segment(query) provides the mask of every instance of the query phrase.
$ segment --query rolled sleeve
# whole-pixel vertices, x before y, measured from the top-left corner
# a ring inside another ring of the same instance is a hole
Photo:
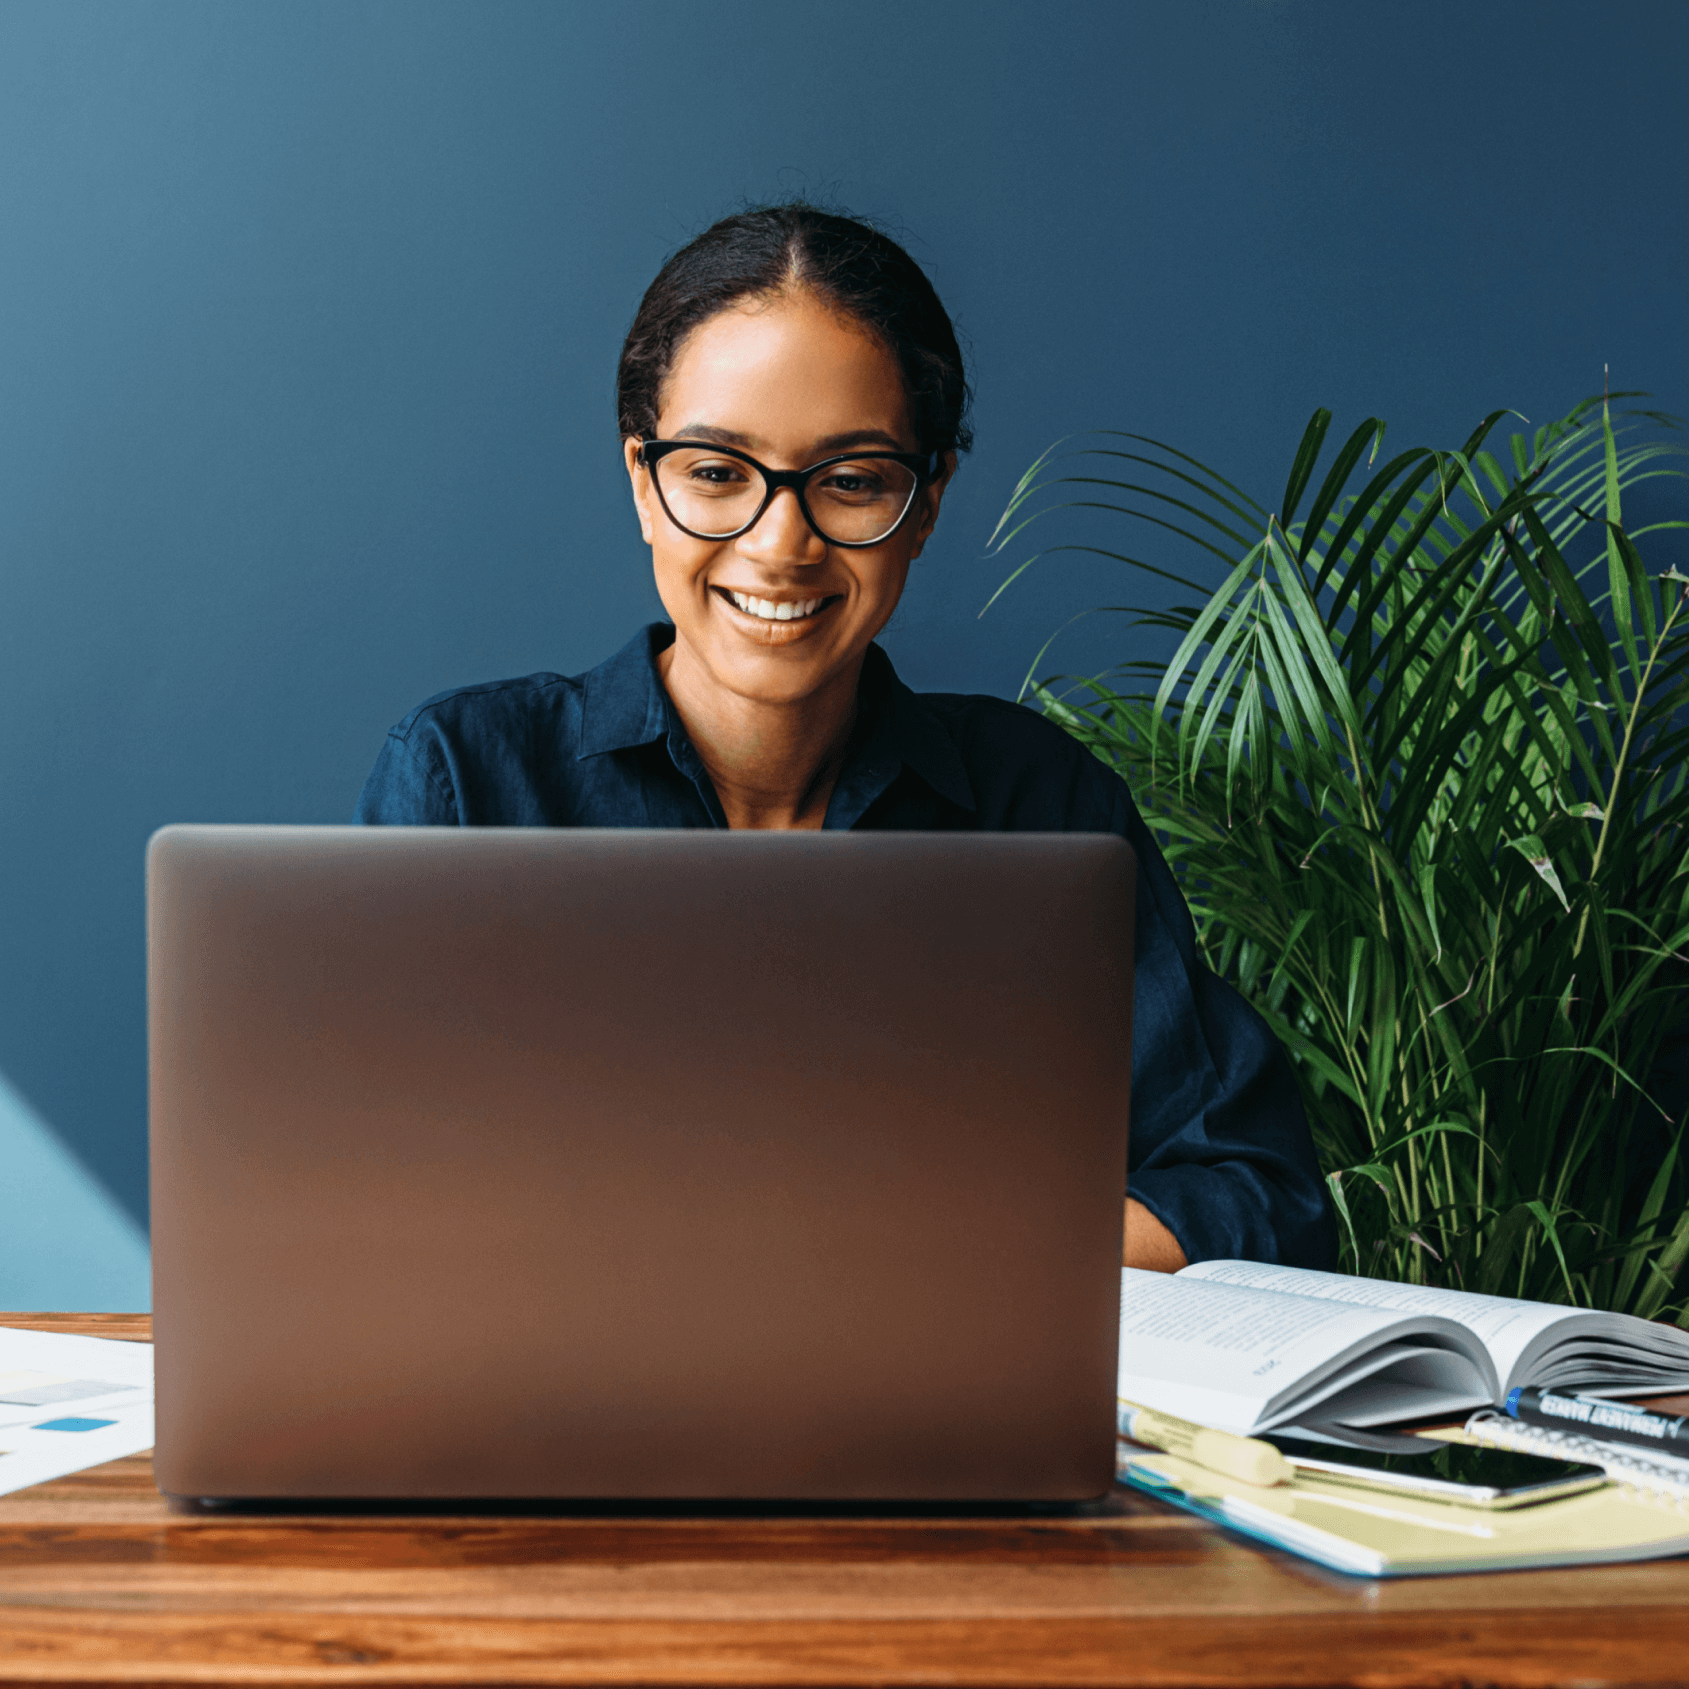
[[[1336,1264],[1336,1236],[1290,1060],[1262,1019],[1235,990],[1206,967],[1197,956],[1194,925],[1171,872],[1123,783],[1113,775],[1108,829],[1126,837],[1138,857],[1129,1191],[1174,1233],[1189,1261],[1236,1258],[1328,1269]]]

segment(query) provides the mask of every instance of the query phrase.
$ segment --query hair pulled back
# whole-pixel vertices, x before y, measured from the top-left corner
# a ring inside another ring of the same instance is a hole
[[[900,245],[863,222],[798,201],[752,209],[720,220],[672,255],[645,293],[622,350],[617,376],[618,422],[623,438],[655,435],[662,387],[689,331],[741,299],[775,294],[787,288],[804,288],[875,335],[899,361],[918,445],[923,452],[966,452],[973,443],[967,416],[971,396],[954,328],[928,277]]]

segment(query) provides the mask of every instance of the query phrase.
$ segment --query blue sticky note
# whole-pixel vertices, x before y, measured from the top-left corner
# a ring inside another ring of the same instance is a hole
[[[71,1416],[39,1423],[32,1428],[36,1429],[66,1432],[83,1432],[115,1424],[114,1420]]]

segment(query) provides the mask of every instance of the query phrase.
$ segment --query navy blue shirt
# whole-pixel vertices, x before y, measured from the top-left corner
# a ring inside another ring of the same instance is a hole
[[[856,723],[825,817],[825,827],[934,831],[1112,831],[1127,838],[1138,857],[1130,1191],[1172,1231],[1189,1259],[1242,1258],[1326,1268],[1335,1264],[1335,1234],[1289,1060],[1256,1013],[1197,958],[1193,922],[1167,865],[1121,779],[1050,722],[1027,708],[988,696],[913,693],[876,645],[865,655]],[[720,800],[661,683],[655,657],[674,637],[668,624],[652,624],[605,664],[576,678],[544,673],[441,693],[392,728],[359,800],[355,819],[376,824],[485,826],[726,827]]]

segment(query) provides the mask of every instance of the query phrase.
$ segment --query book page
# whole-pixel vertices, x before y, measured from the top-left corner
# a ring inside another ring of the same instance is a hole
[[[1221,1428],[1246,1431],[1273,1417],[1276,1408],[1330,1393],[1316,1387],[1326,1379],[1331,1389],[1406,1357],[1410,1350],[1383,1341],[1407,1328],[1443,1324],[1383,1307],[1372,1308],[1273,1290],[1123,1269],[1119,1395],[1124,1399]]]
[[[1209,1261],[1184,1269],[1178,1277],[1411,1313],[1437,1315],[1454,1320],[1475,1333],[1489,1350],[1503,1388],[1519,1381],[1512,1375],[1525,1351],[1537,1337],[1562,1321],[1583,1322],[1590,1317],[1582,1311],[1562,1306],[1268,1264],[1239,1261]],[[1605,1323],[1617,1316],[1595,1316]]]

